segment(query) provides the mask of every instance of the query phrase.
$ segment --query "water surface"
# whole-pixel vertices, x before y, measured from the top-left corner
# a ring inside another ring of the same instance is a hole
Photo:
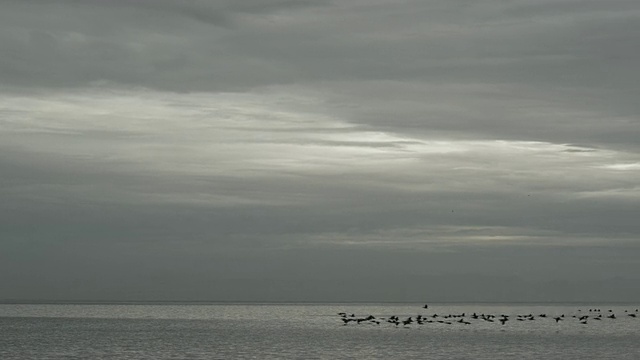
[[[0,359],[309,359],[385,359],[399,356],[405,359],[439,358],[444,359],[498,359],[503,358],[544,359],[640,359],[640,319],[629,316],[638,306],[632,305],[598,305],[592,306],[565,304],[431,304],[427,310],[419,304],[198,304],[144,305],[2,304],[0,310]],[[421,315],[435,321],[419,325],[415,323],[397,326],[386,321],[392,314],[404,319]],[[504,325],[471,318],[473,312],[477,314],[510,315],[510,320]],[[357,318],[373,315],[380,323],[367,322],[343,324],[339,312],[344,312]],[[534,320],[517,321],[517,315],[533,314]],[[551,318],[563,314],[566,318],[558,323]],[[587,324],[581,324],[578,318],[588,314]],[[460,318],[472,324],[459,323]],[[602,320],[593,320],[602,313]],[[617,319],[606,318],[613,313]],[[450,314],[459,316],[443,318]]]

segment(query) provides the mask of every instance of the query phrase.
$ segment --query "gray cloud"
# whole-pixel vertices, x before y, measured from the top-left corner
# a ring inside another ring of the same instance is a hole
[[[625,289],[638,271],[638,170],[638,53],[636,45],[640,7],[631,1],[498,1],[478,2],[362,1],[328,2],[283,1],[0,1],[0,106],[0,278],[8,287],[6,298],[282,300],[419,300],[429,295],[410,285],[427,281],[448,290],[448,300],[638,300],[638,293]],[[446,285],[455,281],[465,284],[466,292]],[[513,293],[500,293],[503,283],[513,284]],[[391,292],[374,285],[389,284]]]

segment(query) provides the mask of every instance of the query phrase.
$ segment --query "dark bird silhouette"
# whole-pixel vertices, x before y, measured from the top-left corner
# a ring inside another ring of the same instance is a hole
[[[398,317],[394,315],[395,316],[388,317],[390,318],[386,321],[393,324],[397,326],[399,325],[399,321]]]

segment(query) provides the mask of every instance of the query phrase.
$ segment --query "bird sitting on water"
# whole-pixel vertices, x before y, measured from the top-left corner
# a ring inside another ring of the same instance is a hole
[[[397,326],[399,325],[399,319],[396,315],[392,316],[386,321],[393,324]]]
[[[340,319],[343,321],[344,325],[347,325],[349,322],[354,321],[355,321],[355,320],[351,318],[346,318],[344,317]]]

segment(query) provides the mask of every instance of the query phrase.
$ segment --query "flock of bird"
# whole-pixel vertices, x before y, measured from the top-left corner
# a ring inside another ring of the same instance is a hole
[[[482,321],[492,323],[499,323],[503,325],[510,321],[518,321],[520,322],[533,321],[539,318],[544,319],[553,319],[557,323],[571,319],[577,320],[581,324],[585,325],[592,321],[601,321],[606,319],[613,320],[618,318],[612,310],[602,311],[599,309],[590,309],[583,312],[580,308],[577,313],[572,315],[566,316],[562,314],[555,316],[548,316],[545,312],[534,316],[532,313],[526,314],[510,315],[502,314],[500,315],[479,313],[466,314],[468,313],[440,315],[436,314],[411,316],[401,318],[395,315],[389,316],[379,316],[369,315],[362,317],[344,312],[337,313],[344,325],[355,324],[369,324],[378,325],[385,323],[406,327],[413,325],[420,325],[432,323],[437,323],[451,325],[457,324],[470,325],[474,322],[478,322]],[[638,308],[634,311],[624,310],[624,316],[632,318],[637,318],[640,314]],[[427,309],[427,304],[422,308]]]

